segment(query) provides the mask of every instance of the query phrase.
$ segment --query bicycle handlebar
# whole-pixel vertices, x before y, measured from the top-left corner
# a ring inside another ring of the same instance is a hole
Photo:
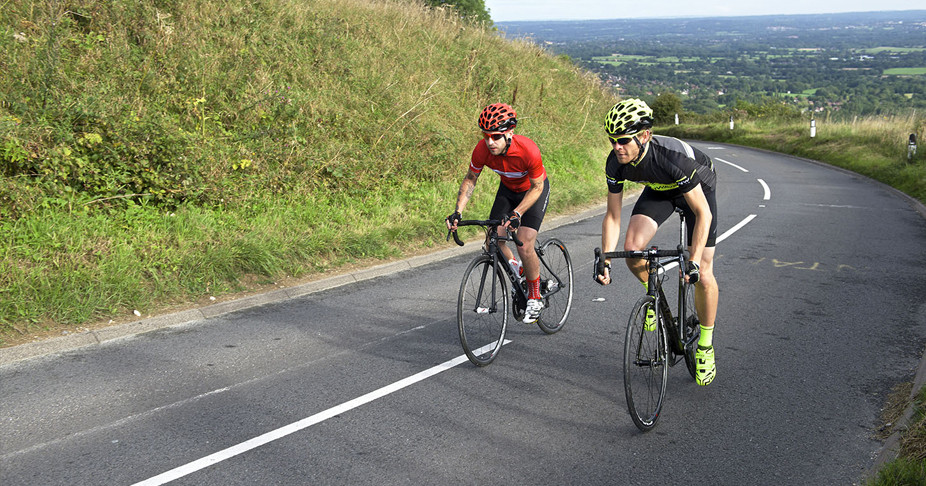
[[[483,226],[488,232],[492,226],[493,227],[501,226],[504,222],[502,220],[494,219],[488,220],[461,220],[457,222],[457,227],[468,226]],[[510,227],[506,227],[508,236],[518,247],[523,246],[523,244],[517,237],[516,233],[511,230]],[[455,241],[458,246],[463,246],[464,242],[460,240],[456,230],[448,230],[447,240],[452,235]]]
[[[602,252],[600,248],[595,248],[594,251],[595,258],[594,265],[596,272],[595,277],[597,280],[597,275],[603,275],[605,262],[604,258],[639,258],[646,259],[651,261],[656,259],[669,257],[673,258],[681,256],[687,261],[689,252],[685,249],[665,250],[661,250],[656,247],[644,250],[626,251]]]

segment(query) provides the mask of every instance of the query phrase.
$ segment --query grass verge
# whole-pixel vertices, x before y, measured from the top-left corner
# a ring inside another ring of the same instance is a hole
[[[11,2],[0,9],[0,210],[0,347],[40,337],[131,320],[242,293],[309,280],[359,262],[376,262],[443,245],[442,219],[450,213],[473,147],[481,138],[475,122],[483,106],[497,101],[513,104],[519,115],[518,132],[538,142],[552,185],[551,216],[601,197],[600,166],[608,147],[601,143],[599,118],[616,99],[593,76],[527,42],[505,40],[491,29],[413,0],[321,0],[305,3],[277,0],[236,5],[212,0],[172,0],[158,3],[81,1]],[[473,214],[487,214],[496,183],[490,174],[481,181],[469,210]]]

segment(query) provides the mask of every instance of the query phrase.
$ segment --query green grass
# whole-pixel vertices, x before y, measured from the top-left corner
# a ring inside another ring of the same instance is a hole
[[[859,49],[858,52],[862,52],[868,54],[876,54],[885,52],[894,53],[904,53],[921,52],[926,50],[926,48],[918,47],[877,47],[875,48]]]
[[[901,398],[889,417],[890,425],[889,429],[902,428],[898,457],[887,463],[872,477],[865,482],[866,486],[926,486],[926,387],[921,388],[915,397],[911,400],[909,390],[913,387],[907,383],[907,387],[901,387]],[[900,420],[907,405],[912,405],[912,415],[907,423]]]
[[[882,74],[889,75],[926,75],[926,67],[918,67],[916,68],[893,68],[884,70]]]
[[[552,183],[551,216],[600,198],[600,166],[608,147],[601,144],[600,117],[616,100],[593,76],[529,43],[507,41],[491,30],[410,1],[321,0],[307,3],[279,0],[234,4],[209,0],[171,0],[164,2],[7,2],[0,11],[0,276],[0,346],[42,331],[136,318],[134,309],[145,315],[277,282],[313,279],[346,265],[374,262],[445,245],[441,221],[451,211],[473,147],[481,138],[475,123],[481,108],[492,102],[510,102],[519,112],[518,132],[538,142]],[[487,214],[496,183],[484,180],[468,210]]]

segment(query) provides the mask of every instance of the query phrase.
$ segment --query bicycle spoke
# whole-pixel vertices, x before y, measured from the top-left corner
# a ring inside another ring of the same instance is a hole
[[[565,244],[555,238],[551,238],[542,244],[538,249],[538,255],[540,262],[541,293],[543,296],[544,308],[537,322],[539,327],[546,333],[551,334],[559,331],[565,323],[571,309],[573,294],[573,269],[571,259]]]
[[[508,317],[508,297],[505,278],[498,275],[493,266],[493,262],[489,257],[481,256],[472,262],[465,273],[458,297],[457,320],[461,344],[469,360],[478,366],[486,366],[495,359],[503,343]]]
[[[656,304],[652,297],[646,296],[637,302],[628,324],[625,342],[624,383],[628,409],[635,424],[641,431],[649,431],[654,425],[659,415],[665,394],[667,377],[666,340],[663,325],[657,325],[654,331],[645,331],[646,311]]]

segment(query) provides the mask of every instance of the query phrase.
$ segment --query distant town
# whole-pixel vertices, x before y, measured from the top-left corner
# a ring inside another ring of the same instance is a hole
[[[669,92],[680,97],[685,110],[696,113],[710,113],[741,102],[762,103],[775,99],[802,110],[857,115],[906,112],[926,108],[926,10],[780,16],[660,19],[634,19],[544,22],[501,22],[496,25],[507,37],[527,38],[556,54],[569,56],[575,63],[598,74],[605,83],[623,96],[650,97]]]

